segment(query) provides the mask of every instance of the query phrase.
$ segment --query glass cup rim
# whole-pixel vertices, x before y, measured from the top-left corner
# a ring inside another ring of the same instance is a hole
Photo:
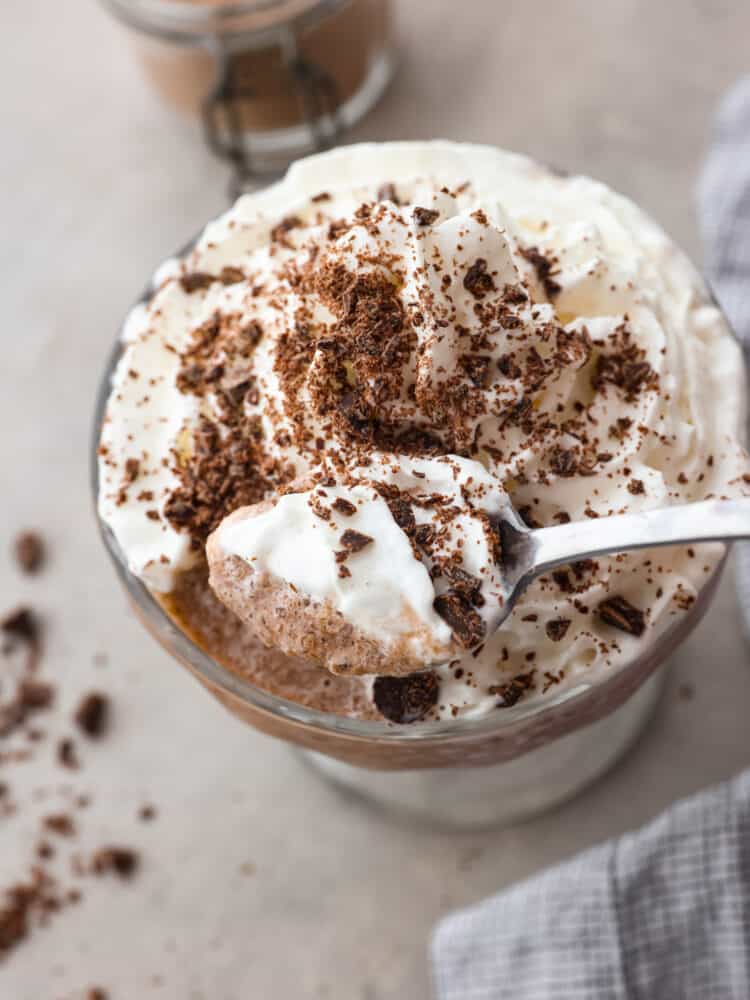
[[[217,661],[181,630],[153,596],[144,583],[130,571],[127,560],[112,531],[102,519],[99,510],[99,445],[102,426],[111,389],[111,379],[125,347],[122,333],[125,321],[135,307],[147,302],[156,292],[153,280],[127,312],[115,339],[98,386],[90,445],[90,479],[95,515],[101,538],[119,577],[129,596],[147,618],[160,624],[170,636],[178,658],[184,659],[202,682],[266,714],[303,725],[308,730],[395,745],[422,741],[434,744],[453,743],[484,736],[497,736],[585,696],[611,679],[630,670],[646,649],[618,668],[610,677],[595,681],[584,681],[555,695],[524,706],[523,702],[503,710],[475,718],[458,718],[398,725],[387,721],[357,719],[307,707],[264,690]],[[699,591],[706,590],[721,574],[726,562],[726,553]],[[172,256],[180,261],[194,248],[200,238],[202,231]],[[722,309],[707,281],[706,290],[718,309]],[[653,638],[654,644],[662,641],[674,625]],[[736,333],[728,322],[731,335],[737,340]]]
[[[99,0],[103,5],[120,20],[135,29],[179,43],[196,44],[223,37],[242,35],[248,40],[257,37],[260,41],[292,25],[303,29],[308,22],[316,22],[346,4],[350,0],[228,0],[220,4],[199,4],[187,3],[182,0]]]

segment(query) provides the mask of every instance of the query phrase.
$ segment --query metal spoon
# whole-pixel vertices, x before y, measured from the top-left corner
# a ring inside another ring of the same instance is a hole
[[[500,529],[507,592],[504,603],[497,608],[492,621],[497,629],[509,615],[522,593],[535,578],[557,567],[590,557],[653,547],[714,541],[730,541],[750,538],[750,497],[732,500],[710,500],[649,511],[610,516],[537,529],[529,529],[512,507],[503,511]]]

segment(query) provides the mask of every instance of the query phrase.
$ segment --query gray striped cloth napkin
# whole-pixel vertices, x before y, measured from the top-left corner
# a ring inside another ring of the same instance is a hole
[[[597,847],[473,907],[450,915],[438,925],[432,941],[433,980],[437,1000],[747,1000],[750,996],[750,771],[738,778],[676,805],[644,829]]]
[[[750,1000],[750,770],[734,780],[674,806],[646,828],[600,846],[470,908],[447,916],[437,927],[430,947],[436,1000]],[[699,214],[706,247],[708,277],[717,296],[750,356],[750,76],[732,89],[719,109],[712,148],[699,184]],[[750,545],[738,546],[738,571],[741,599],[750,633]]]
[[[705,247],[707,277],[734,330],[744,345],[747,360],[750,365],[750,77],[746,77],[732,88],[722,103],[716,120],[712,146],[698,186],[698,215]],[[750,638],[750,542],[737,546],[737,578],[746,631]]]

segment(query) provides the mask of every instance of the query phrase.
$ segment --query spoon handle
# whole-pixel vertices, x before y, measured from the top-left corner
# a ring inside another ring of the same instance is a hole
[[[727,541],[750,538],[750,497],[732,500],[711,500],[647,511],[584,520],[563,525],[538,529],[531,533],[533,567],[531,572],[534,576],[558,566],[587,557],[667,545],[697,543],[706,541]]]

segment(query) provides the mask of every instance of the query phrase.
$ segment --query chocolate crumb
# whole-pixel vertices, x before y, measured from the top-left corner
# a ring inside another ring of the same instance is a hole
[[[92,870],[97,875],[113,873],[124,879],[131,878],[138,868],[139,858],[137,852],[132,849],[118,846],[101,847],[94,855],[92,862]]]
[[[560,270],[555,266],[559,263],[557,257],[548,257],[536,247],[522,248],[521,255],[532,264],[538,279],[550,299],[554,298],[561,290],[561,285],[553,278]]]
[[[639,479],[633,478],[629,483],[627,488],[629,492],[633,495],[638,495],[645,494],[646,490],[643,481]]]
[[[453,589],[434,598],[433,605],[435,610],[451,628],[455,638],[461,646],[468,649],[478,644],[485,638],[486,626],[479,614],[471,605],[469,599],[457,590]]]
[[[52,832],[65,837],[71,837],[75,832],[75,825],[71,817],[66,814],[55,814],[44,817],[43,821],[44,827]]]
[[[615,596],[602,601],[598,606],[597,611],[600,618],[604,623],[639,638],[645,630],[646,624],[645,614],[621,596]]]
[[[138,813],[138,818],[142,821],[146,822],[151,821],[157,816],[156,808],[152,805],[148,804],[141,807]]]
[[[534,674],[534,670],[517,675],[509,681],[500,685],[493,685],[488,688],[489,693],[499,698],[497,705],[498,708],[511,707],[517,703],[529,689],[532,685]]]
[[[106,991],[100,987],[92,987],[87,992],[85,1000],[108,1000],[108,995]]]
[[[77,755],[74,741],[69,738],[64,738],[59,741],[57,748],[57,758],[60,765],[69,769],[78,769],[80,765]]]
[[[27,531],[18,535],[14,544],[14,551],[16,560],[21,570],[28,574],[34,574],[42,568],[45,557],[45,548],[42,538],[37,532]]]
[[[40,625],[33,611],[27,607],[21,607],[16,610],[7,614],[0,621],[0,630],[10,636],[33,644],[38,640],[40,632]]]
[[[341,545],[350,553],[357,553],[375,541],[373,538],[357,531],[350,529],[346,529],[342,534],[339,540]]]
[[[356,505],[342,497],[337,497],[332,504],[333,509],[342,515],[347,517],[352,516],[356,513],[357,509]]]
[[[437,702],[439,693],[439,685],[436,674],[430,671],[411,674],[405,677],[383,676],[376,677],[373,687],[373,699],[376,706],[384,717],[390,721],[401,724],[408,724],[422,719]]]
[[[196,291],[208,288],[213,282],[217,280],[213,275],[203,272],[193,272],[181,276],[179,282],[185,293],[190,294]]]
[[[91,738],[99,738],[106,729],[109,715],[109,699],[103,694],[96,692],[92,692],[83,697],[75,713],[74,719],[81,731]]]
[[[413,212],[413,217],[417,225],[422,227],[431,225],[439,218],[439,211],[416,206]]]
[[[219,275],[219,280],[225,285],[229,285],[239,283],[245,279],[245,274],[240,268],[233,266],[224,266]]]
[[[478,258],[468,269],[464,277],[463,284],[465,289],[476,299],[482,299],[490,292],[495,290],[495,284],[492,276],[487,269],[487,261],[483,258]]]
[[[396,191],[394,184],[389,182],[382,185],[377,192],[377,199],[379,202],[390,201],[397,206],[401,204]]]
[[[412,506],[409,501],[402,497],[387,498],[387,503],[391,514],[395,522],[407,535],[411,536],[416,530],[416,522]]]
[[[43,916],[58,909],[60,905],[54,880],[39,867],[35,865],[31,871],[30,881],[14,885],[6,890],[4,900],[0,908],[0,960],[28,936],[32,917]]]
[[[571,619],[560,618],[551,620],[546,623],[545,630],[548,637],[553,641],[557,642],[562,640],[567,633],[571,623]]]
[[[275,226],[271,229],[271,238],[272,242],[288,245],[287,234],[293,229],[302,225],[301,219],[296,216],[288,216],[283,219]]]

